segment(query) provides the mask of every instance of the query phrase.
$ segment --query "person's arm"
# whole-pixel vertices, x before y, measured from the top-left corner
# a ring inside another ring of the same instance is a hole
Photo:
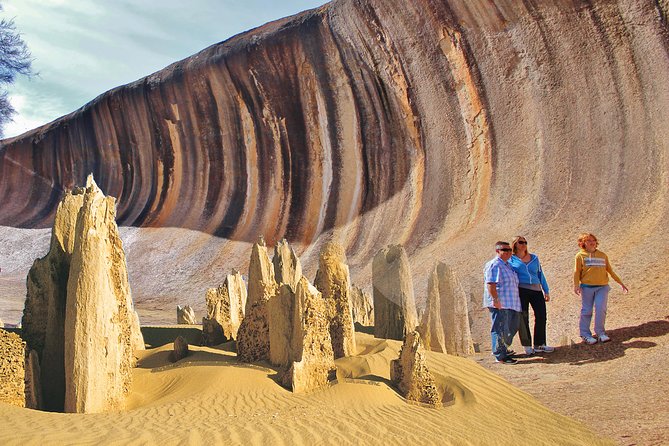
[[[538,267],[538,276],[543,290],[544,296],[545,301],[548,302],[550,301],[550,291],[544,273],[543,275],[543,270],[539,261],[537,257]]]
[[[491,295],[494,307],[498,309],[501,309],[501,304],[498,297],[497,288],[497,284],[495,283],[488,283],[486,284],[489,294]]]
[[[573,279],[573,292],[577,295],[581,294],[580,284],[582,269],[582,263],[578,254],[575,258],[575,263]]]
[[[611,277],[612,278],[619,284],[621,285],[623,292],[623,293],[627,294],[628,292],[628,288],[624,285],[622,281],[617,274],[613,271],[609,261],[608,256],[605,256],[606,264],[606,270]]]

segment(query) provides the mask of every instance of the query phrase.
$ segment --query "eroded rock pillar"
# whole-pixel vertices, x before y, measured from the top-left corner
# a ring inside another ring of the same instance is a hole
[[[399,245],[392,245],[379,251],[374,257],[372,267],[374,318],[374,335],[378,338],[382,338],[400,340],[404,339],[405,335],[415,330],[418,324],[414,294],[409,262],[407,255],[403,247]]]

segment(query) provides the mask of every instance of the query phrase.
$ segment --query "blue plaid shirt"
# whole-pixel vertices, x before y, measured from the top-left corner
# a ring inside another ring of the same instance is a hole
[[[488,290],[487,284],[492,283],[497,284],[497,293],[502,309],[510,309],[521,313],[521,306],[518,287],[519,282],[517,274],[509,264],[498,257],[497,257],[486,263],[484,269],[484,287],[483,306],[494,308],[492,297]]]

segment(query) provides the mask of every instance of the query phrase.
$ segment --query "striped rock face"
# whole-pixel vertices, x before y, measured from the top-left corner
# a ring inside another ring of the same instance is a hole
[[[372,255],[389,244],[403,244],[411,260],[418,301],[423,301],[427,278],[437,261],[447,258],[470,294],[480,295],[480,267],[492,253],[493,242],[522,232],[540,243],[548,274],[570,262],[575,236],[581,228],[646,249],[643,268],[662,264],[667,255],[660,247],[666,233],[669,131],[666,114],[669,104],[669,45],[667,34],[668,1],[616,0],[415,0],[408,2],[377,0],[336,0],[320,8],[277,21],[229,39],[147,77],[105,93],[68,116],[13,139],[3,140],[0,152],[0,226],[16,228],[49,228],[62,193],[93,173],[104,193],[117,197],[119,225],[192,231],[206,238],[202,245],[183,244],[184,233],[160,235],[151,255],[130,271],[140,311],[148,298],[169,300],[185,294],[199,295],[221,279],[202,276],[209,268],[185,270],[188,259],[207,262],[207,266],[247,270],[250,243],[262,234],[270,247],[285,237],[297,251],[308,277],[313,277],[321,244],[332,239],[344,245],[354,284],[370,287]],[[176,273],[161,271],[157,251],[168,245],[172,248],[165,258],[182,260]],[[176,289],[179,273],[200,289]],[[138,256],[149,256],[148,250],[136,244]],[[627,248],[613,253],[624,262]]]

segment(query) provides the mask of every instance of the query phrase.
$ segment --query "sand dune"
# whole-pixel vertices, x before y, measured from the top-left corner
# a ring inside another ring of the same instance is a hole
[[[338,381],[329,388],[306,395],[296,395],[278,385],[273,379],[276,371],[268,366],[239,364],[226,344],[215,348],[193,347],[191,356],[174,364],[167,360],[169,345],[143,352],[136,370],[126,412],[96,415],[54,414],[22,409],[0,403],[0,443],[10,445],[43,444],[45,438],[51,444],[413,444],[449,444],[544,445],[561,444],[584,445],[610,444],[580,423],[550,411],[535,400],[469,359],[430,353],[427,360],[440,386],[450,389],[454,397],[446,406],[436,409],[408,403],[389,386],[389,360],[397,357],[401,342],[375,339],[367,334],[358,334],[359,355],[338,360]],[[504,425],[504,432],[491,431],[490,425]],[[542,419],[542,429],[535,429],[535,420]]]

